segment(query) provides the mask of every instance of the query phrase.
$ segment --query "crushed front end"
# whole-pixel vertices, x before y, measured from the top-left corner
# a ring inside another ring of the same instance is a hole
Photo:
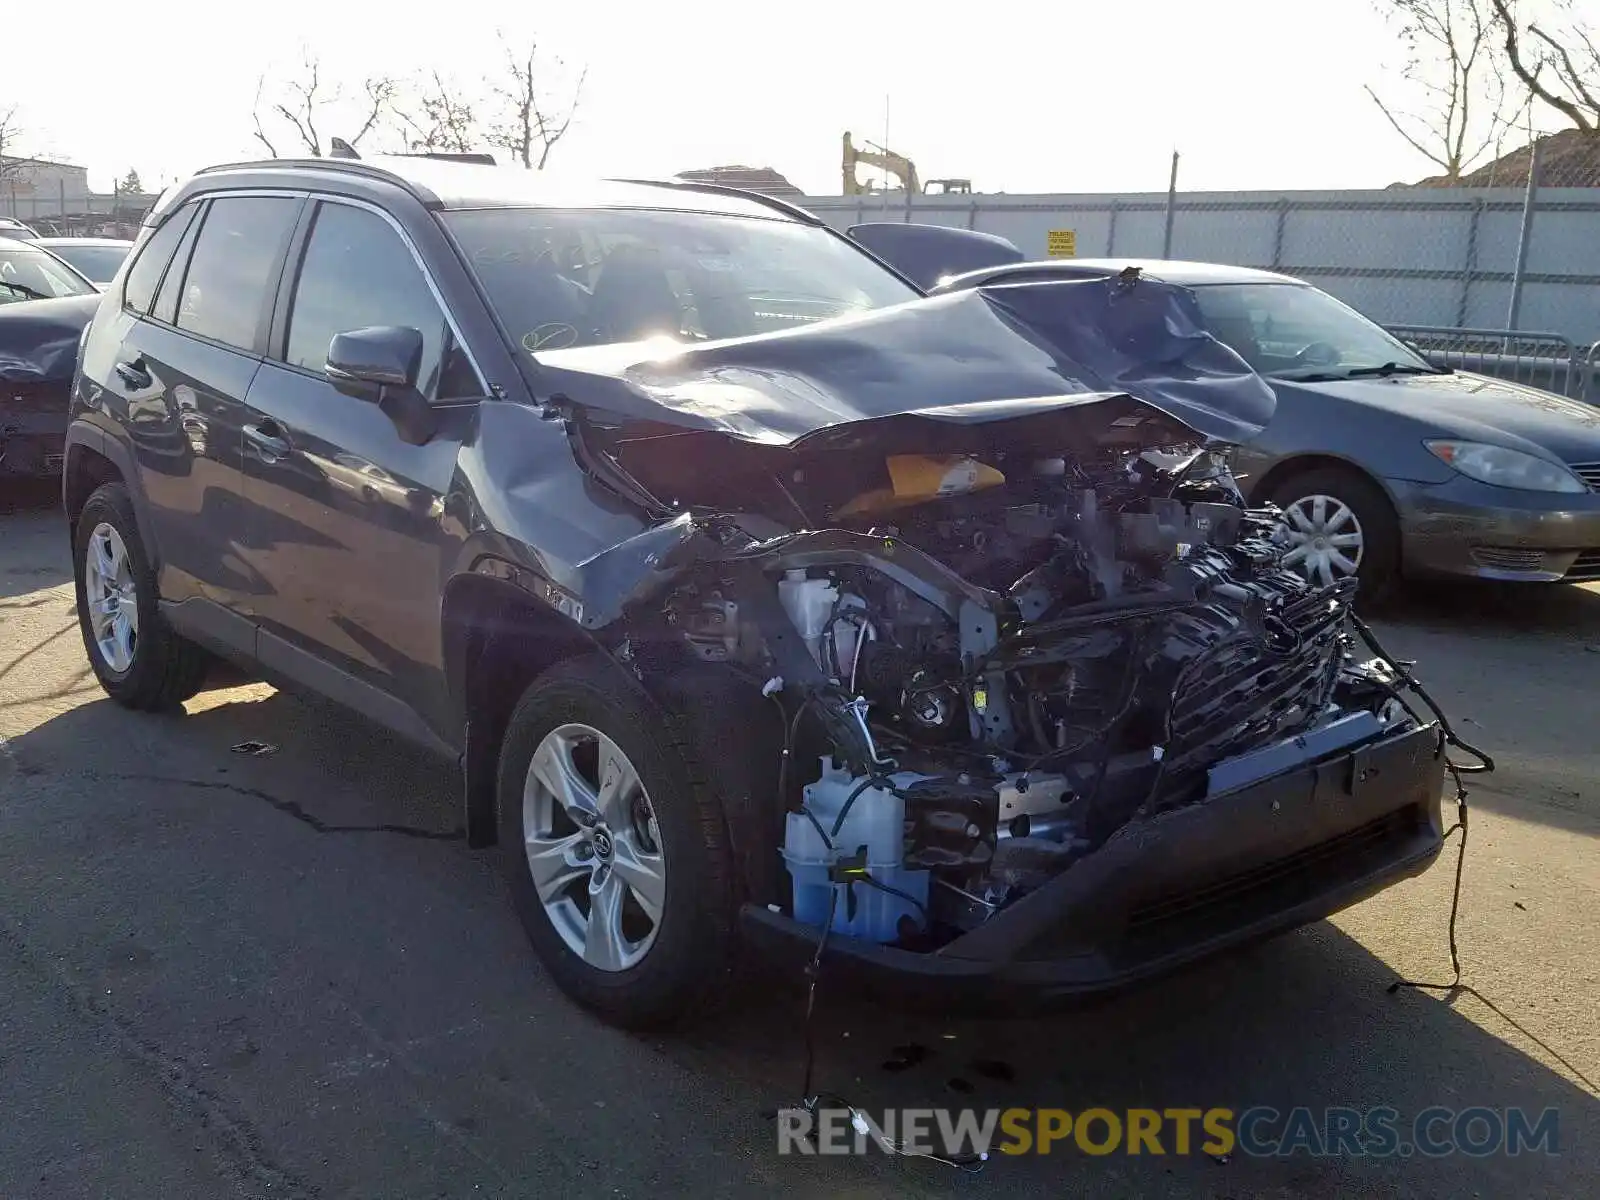
[[[18,301],[9,296],[0,296],[0,320],[0,476],[39,478],[59,475],[63,464],[64,442],[69,415],[71,385],[79,340],[99,301],[97,296]]]
[[[1276,516],[1229,503],[1226,475],[1203,453],[1210,479],[1185,483],[1143,454],[1121,454],[1094,472],[1050,458],[1029,463],[1029,476],[961,496],[946,495],[858,528],[782,535],[733,548],[717,572],[678,586],[666,613],[698,659],[747,671],[785,711],[782,855],[788,894],[746,906],[746,925],[758,941],[807,955],[827,925],[833,955],[879,975],[1017,982],[1037,991],[1085,991],[1131,980],[1237,941],[1318,919],[1428,865],[1440,850],[1441,736],[1399,703],[1393,673],[1379,660],[1361,661],[1348,619],[1354,583],[1318,587],[1283,566]],[[915,465],[970,480],[1001,472],[980,461],[945,458]]]
[[[828,353],[807,358],[805,335],[618,371],[608,399],[623,407],[643,396],[662,403],[650,420],[600,422],[576,404],[562,410],[595,475],[657,507],[659,524],[583,565],[572,581],[589,624],[648,687],[687,671],[725,674],[729,726],[781,711],[777,776],[736,831],[755,863],[742,918],[752,944],[802,962],[820,951],[880,985],[941,996],[1008,985],[1041,997],[1107,990],[1238,943],[1323,917],[1429,865],[1439,852],[1444,737],[1405,705],[1393,667],[1363,651],[1351,618],[1353,580],[1323,587],[1286,567],[1277,513],[1247,510],[1226,468],[1225,443],[1265,422],[1272,405],[1240,415],[1265,387],[1235,359],[1196,366],[1217,344],[1186,335],[1174,295],[1158,291],[1133,320],[1127,283],[1088,294],[1079,325],[1045,338],[1042,295],[928,301],[930,311],[817,333]],[[988,385],[1018,328],[1035,349],[1081,335],[1080,359],[1109,346],[1103,371],[1078,370],[1078,397],[983,401],[959,389]],[[865,376],[955,380],[935,404],[836,416],[848,389],[811,361]],[[900,329],[953,348],[937,376],[925,351],[894,356]],[[832,415],[795,430],[795,396]],[[736,410],[737,437],[702,416]]]

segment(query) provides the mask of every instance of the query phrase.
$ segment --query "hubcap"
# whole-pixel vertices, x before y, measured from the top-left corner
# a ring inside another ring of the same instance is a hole
[[[136,589],[126,547],[118,531],[110,523],[102,522],[94,528],[87,542],[84,567],[85,597],[93,639],[103,662],[113,671],[120,674],[130,669],[137,647],[139,624]]]
[[[534,887],[553,926],[568,948],[596,969],[615,972],[635,966],[650,951],[659,930],[666,893],[666,872],[657,820],[633,763],[611,739],[585,724],[568,724],[549,732],[535,749],[524,784],[523,813],[527,862]]]
[[[1327,584],[1356,573],[1360,565],[1364,549],[1364,530],[1350,506],[1335,497],[1318,494],[1296,500],[1284,508],[1285,525],[1291,548],[1284,558],[1284,565],[1298,568],[1312,580]]]

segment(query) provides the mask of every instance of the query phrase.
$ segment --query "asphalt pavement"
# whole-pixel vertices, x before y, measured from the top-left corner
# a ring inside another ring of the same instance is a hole
[[[589,1196],[1132,1196],[1577,1196],[1600,1194],[1600,856],[1599,589],[1430,589],[1379,629],[1502,769],[1475,785],[1459,934],[1465,980],[1482,995],[1387,991],[1397,976],[1449,979],[1446,939],[1454,848],[1430,872],[1335,918],[1114,999],[1048,1018],[944,1021],[866,1004],[823,986],[817,1021],[817,1083],[863,1107],[1339,1107],[1557,1109],[1560,1154],[1421,1156],[1086,1155],[1066,1145],[1047,1157],[995,1158],[975,1177],[936,1163],[884,1157],[779,1157],[771,1110],[797,1099],[803,1065],[800,993],[776,981],[743,981],[717,1020],[670,1037],[639,1038],[607,1028],[563,999],[525,944],[491,857],[464,846],[451,773],[351,715],[256,684],[223,682],[172,717],[122,712],[93,685],[76,627],[64,526],[47,493],[0,507],[0,1194],[5,1200]],[[233,751],[248,740],[275,748],[260,758]]]

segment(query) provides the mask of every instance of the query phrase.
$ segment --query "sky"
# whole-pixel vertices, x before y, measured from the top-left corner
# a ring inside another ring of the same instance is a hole
[[[189,0],[80,0],[72,9],[73,26],[105,35],[43,40],[37,53],[8,52],[0,83],[0,110],[19,103],[24,152],[85,164],[96,190],[135,167],[148,188],[211,163],[261,155],[250,134],[257,79],[297,73],[306,46],[320,57],[324,73],[357,88],[364,75],[432,71],[476,85],[500,75],[499,29],[515,40],[538,36],[543,53],[589,71],[578,116],[551,165],[586,175],[656,175],[731,163],[774,167],[811,195],[839,194],[840,135],[884,143],[914,160],[923,178],[965,177],[981,192],[1164,191],[1174,149],[1181,153],[1180,188],[1194,190],[1378,187],[1435,173],[1386,124],[1361,85],[1384,83],[1402,56],[1372,0],[1119,0],[1107,4],[979,0],[810,0],[794,5],[725,0],[654,3],[584,0],[556,7],[464,0],[405,9],[358,0],[274,0],[273,4],[221,6]],[[353,115],[332,111],[326,125],[335,134]]]

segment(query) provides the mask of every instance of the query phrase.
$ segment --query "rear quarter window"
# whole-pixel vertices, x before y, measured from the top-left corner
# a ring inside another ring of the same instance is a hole
[[[192,221],[198,208],[198,202],[190,202],[172,214],[146,238],[142,246],[135,250],[136,257],[125,282],[123,301],[125,307],[135,312],[148,315],[162,279],[184,234]]]

